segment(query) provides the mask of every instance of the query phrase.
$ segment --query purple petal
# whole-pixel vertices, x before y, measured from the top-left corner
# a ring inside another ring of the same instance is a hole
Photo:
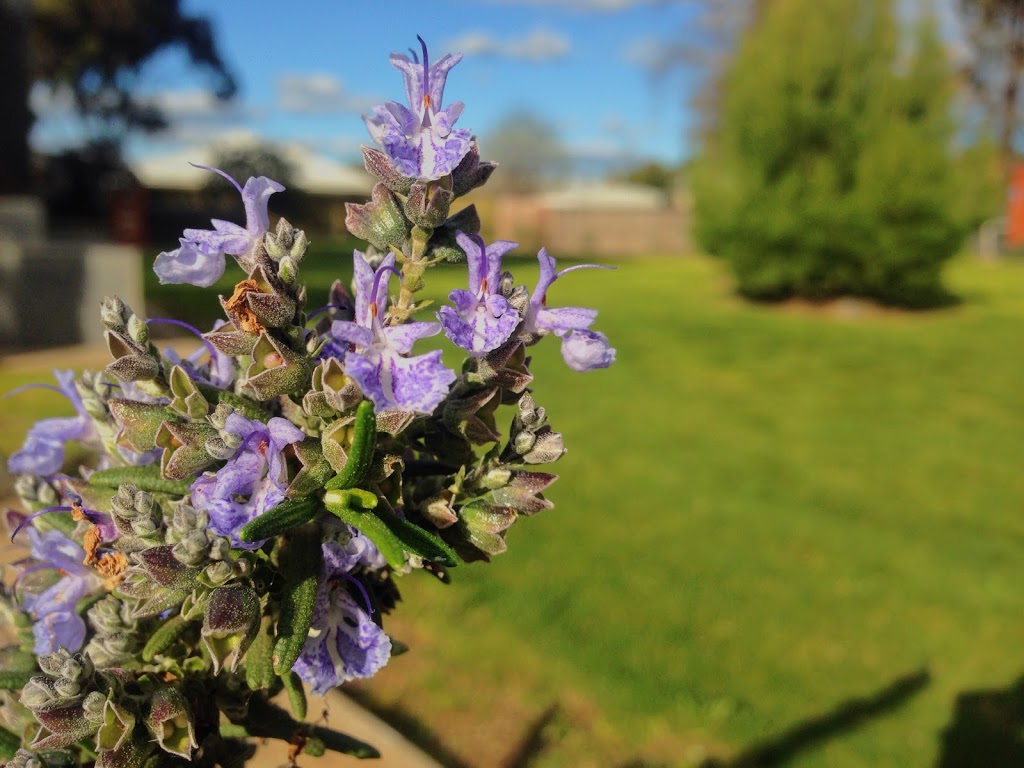
[[[415,342],[423,338],[431,337],[441,332],[441,326],[436,322],[411,322],[406,324],[385,327],[383,331],[389,344],[401,354],[409,354]]]
[[[443,100],[443,93],[446,83],[446,79],[450,70],[461,61],[464,56],[460,53],[447,54],[430,67],[429,76],[429,92],[433,110],[440,110]]]
[[[545,248],[541,248],[538,254],[538,259],[540,266],[540,274],[537,283],[531,296],[531,303],[536,307],[543,305],[547,290],[556,278],[555,259],[548,254]]]
[[[298,427],[286,419],[281,417],[272,417],[267,424],[267,428],[270,438],[270,447],[275,453],[281,451],[288,445],[303,440],[306,436]]]
[[[262,237],[267,231],[269,227],[268,202],[271,195],[277,192],[281,192],[285,189],[283,185],[266,177],[261,176],[256,178],[249,178],[242,191],[242,196],[246,212],[246,228],[252,237]]]
[[[366,326],[373,285],[375,272],[366,260],[364,253],[354,249],[353,254],[355,302],[355,321],[360,325]]]
[[[452,130],[455,123],[462,114],[464,110],[464,102],[458,101],[444,109],[435,113],[432,119],[432,124],[439,135],[446,137]]]
[[[418,135],[421,129],[421,120],[419,115],[416,111],[411,111],[401,104],[392,101],[385,104],[384,107],[390,116],[392,124],[396,126],[403,136],[412,138]]]
[[[603,334],[585,330],[574,330],[562,337],[562,356],[568,366],[573,370],[582,372],[609,367],[615,360],[616,353],[614,348],[610,347],[607,339]]]
[[[598,313],[597,310],[574,307],[565,307],[563,308],[541,308],[536,314],[535,326],[538,331],[559,333],[587,329],[594,321]]]
[[[390,658],[391,642],[387,636],[347,593],[340,584],[332,584],[328,590],[330,594],[317,606],[324,605],[314,618],[314,628],[319,631],[308,638],[294,670],[316,695],[321,695],[349,680],[371,676],[384,666]]]
[[[204,254],[197,245],[184,239],[180,239],[181,246],[174,251],[161,253],[156,258],[153,271],[158,275],[161,284],[190,284],[200,287],[209,287],[219,279],[225,271],[226,264],[224,253]]]
[[[214,219],[212,223],[215,229],[213,231],[200,229],[186,229],[183,233],[184,239],[195,243],[202,252],[209,255],[221,253],[239,254],[247,252],[251,245],[252,239],[249,232],[244,228],[230,222]]]
[[[424,70],[421,63],[412,60],[404,54],[392,53],[389,58],[392,66],[399,70],[403,77],[406,93],[407,103],[417,109],[422,103],[422,96],[424,92],[423,81]]]
[[[33,650],[37,655],[41,655],[55,652],[60,646],[71,652],[76,652],[81,648],[84,642],[86,633],[86,627],[83,619],[75,613],[68,611],[47,614],[33,625],[34,646]]]
[[[379,314],[382,318],[388,303],[388,289],[391,275],[395,272],[396,255],[393,253],[388,253],[381,262],[376,271],[374,277],[375,294],[371,300],[376,302]]]
[[[436,315],[441,324],[445,334],[455,345],[467,350],[472,350],[474,341],[474,327],[457,311],[451,307],[445,306],[440,308]]]
[[[354,344],[358,347],[369,347],[373,342],[373,333],[369,328],[358,325],[354,322],[339,320],[332,322],[331,331],[332,338]]]
[[[481,239],[458,231],[456,235],[456,241],[467,257],[468,279],[469,293],[475,296],[479,293],[482,280],[488,271],[487,264],[487,255]]]
[[[439,403],[447,396],[450,386],[457,378],[456,374],[441,363],[442,354],[440,350],[435,350],[424,355],[408,358],[391,355],[387,356],[387,366],[390,372],[391,386],[393,393],[393,404],[402,409],[427,414],[432,413]]]
[[[493,293],[497,291],[499,284],[503,257],[517,248],[519,243],[511,241],[498,240],[493,242],[487,246],[486,250],[487,262],[487,268],[488,292]]]
[[[444,136],[435,130],[421,133],[420,142],[420,178],[428,180],[438,179],[452,173],[472,147],[472,135],[468,129],[456,129]]]
[[[34,559],[70,573],[86,573],[89,571],[81,564],[86,555],[84,549],[74,541],[58,530],[51,530],[42,532],[30,527],[28,531],[31,543],[31,554]]]
[[[479,304],[468,314],[461,316],[449,307],[444,307],[437,313],[447,336],[456,344],[475,356],[480,356],[497,348],[508,340],[520,323],[521,318],[516,310],[510,306],[503,297],[492,294],[485,303]]]
[[[462,289],[455,289],[449,293],[449,298],[453,303],[460,314],[466,315],[476,308],[477,304],[477,298],[475,294]]]

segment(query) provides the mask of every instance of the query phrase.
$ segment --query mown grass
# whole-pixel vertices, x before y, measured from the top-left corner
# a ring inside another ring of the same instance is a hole
[[[624,765],[633,758],[672,766],[740,752],[813,718],[824,718],[820,739],[799,740],[787,765],[843,767],[935,765],[960,692],[1009,688],[1024,670],[1021,553],[1024,549],[1024,266],[960,261],[950,270],[950,287],[965,300],[959,307],[928,313],[879,312],[856,307],[852,314],[755,306],[735,300],[719,264],[695,258],[629,260],[616,272],[573,272],[551,290],[550,302],[600,307],[597,326],[614,341],[620,359],[610,370],[578,375],[563,366],[554,339],[536,348],[534,393],[570,446],[550,495],[557,507],[511,529],[510,551],[487,566],[459,567],[449,588],[418,577],[403,581],[406,600],[389,626],[414,648],[362,689],[380,708],[422,722],[466,764],[496,765],[553,701],[563,713],[532,766]],[[931,683],[849,729],[833,713],[847,701],[862,699],[923,668]],[[1,417],[0,450],[35,414],[35,401],[20,400]],[[464,280],[454,267],[431,281],[439,294]],[[517,277],[532,285],[537,270],[527,262],[515,265]],[[24,380],[3,375],[4,387]]]

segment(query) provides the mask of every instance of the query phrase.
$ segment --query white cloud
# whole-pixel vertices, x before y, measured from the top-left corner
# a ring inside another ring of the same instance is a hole
[[[628,64],[639,67],[650,72],[660,72],[671,58],[672,50],[671,45],[665,41],[652,36],[647,36],[632,40],[623,47],[621,54],[624,61]]]
[[[199,89],[189,90],[165,90],[142,96],[141,100],[158,108],[172,121],[179,118],[195,118],[226,114],[235,110],[237,105],[231,102],[225,102],[217,99],[214,94],[208,91]]]
[[[482,56],[486,55],[534,61],[547,61],[563,57],[570,51],[570,40],[555,32],[540,27],[521,37],[502,40],[486,32],[476,31],[470,32],[445,44],[447,49],[469,55]]]
[[[285,74],[278,77],[277,84],[278,107],[284,111],[308,114],[328,114],[342,112],[361,112],[366,111],[375,104],[377,100],[349,93],[340,80],[331,74],[321,73],[309,73],[305,74]]]

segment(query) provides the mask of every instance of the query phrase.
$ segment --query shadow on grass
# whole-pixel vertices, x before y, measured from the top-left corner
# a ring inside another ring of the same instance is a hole
[[[940,738],[941,752],[936,768],[979,768],[991,766],[1024,766],[1024,676],[1007,689],[970,692],[959,695],[955,704],[952,722],[944,729]]]
[[[885,687],[866,697],[847,700],[826,713],[795,724],[776,736],[751,746],[730,760],[712,759],[704,762],[700,768],[772,768],[785,765],[801,753],[818,748],[824,743],[862,726],[875,719],[886,716],[905,704],[927,686],[931,679],[928,670],[922,669],[896,679]]]
[[[432,731],[410,712],[400,705],[383,705],[362,689],[350,687],[345,690],[346,694],[367,710],[378,716],[422,751],[447,768],[472,768],[471,764],[464,761],[457,755]]]

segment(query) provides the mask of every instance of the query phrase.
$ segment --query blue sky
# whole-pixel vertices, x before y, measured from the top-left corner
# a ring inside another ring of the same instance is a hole
[[[276,142],[298,142],[317,153],[358,163],[358,144],[369,142],[360,115],[373,104],[405,98],[400,74],[389,65],[388,54],[417,46],[417,34],[427,40],[433,59],[449,51],[462,51],[465,57],[449,76],[444,103],[460,100],[467,106],[459,124],[480,135],[482,153],[487,156],[487,137],[510,113],[526,109],[549,121],[579,166],[613,167],[649,159],[673,165],[689,156],[690,98],[696,74],[682,65],[656,77],[651,63],[685,39],[698,42],[702,33],[700,4],[690,0],[396,0],[378,3],[350,0],[183,0],[185,11],[212,20],[220,50],[240,83],[238,98],[230,105],[218,104],[203,87],[209,82],[178,51],[153,58],[141,74],[137,86],[173,117],[173,129],[155,138],[132,137],[126,148],[131,159],[250,137]],[[52,149],[77,141],[80,134],[66,95],[35,93],[34,103],[41,117],[32,137],[37,148]],[[934,0],[950,36],[953,0]],[[930,0],[899,0],[901,9],[928,6]]]
[[[467,107],[459,123],[480,135],[485,156],[487,135],[511,112],[525,108],[548,120],[573,155],[584,159],[649,158],[676,164],[686,155],[686,75],[681,70],[660,78],[651,75],[650,60],[694,25],[695,5],[685,0],[394,0],[384,3],[314,0],[269,3],[258,0],[184,0],[186,11],[211,18],[222,53],[241,85],[234,105],[220,106],[203,93],[204,77],[188,67],[183,54],[161,55],[146,66],[137,86],[170,111],[176,125],[162,138],[130,141],[129,154],[138,157],[247,133],[273,141],[295,141],[338,159],[357,159],[358,144],[368,141],[360,116],[371,104],[404,98],[401,76],[388,62],[388,54],[415,46],[417,33],[429,43],[432,58],[459,49],[466,56],[449,76],[444,102],[462,100]],[[76,131],[58,98],[38,95],[37,106],[44,115],[32,137],[36,145],[48,149],[69,141]]]

